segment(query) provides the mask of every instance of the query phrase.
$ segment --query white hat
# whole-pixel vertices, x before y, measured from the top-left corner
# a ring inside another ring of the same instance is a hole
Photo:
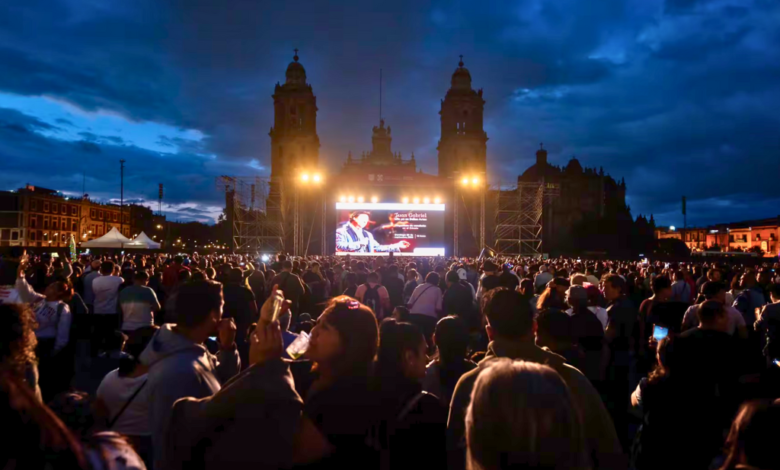
[[[460,279],[462,280],[466,280],[467,278],[467,271],[463,268],[459,268],[457,271],[457,273]]]
[[[548,269],[547,265],[542,265],[539,269],[540,272],[547,272],[548,270]]]

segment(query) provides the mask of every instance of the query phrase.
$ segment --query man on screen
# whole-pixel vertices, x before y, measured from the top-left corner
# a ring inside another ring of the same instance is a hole
[[[356,211],[351,213],[349,221],[336,231],[336,247],[339,252],[371,253],[384,252],[400,252],[401,250],[410,246],[409,242],[405,240],[400,241],[396,243],[384,245],[378,244],[371,233],[365,229],[370,220],[370,213],[366,211]]]

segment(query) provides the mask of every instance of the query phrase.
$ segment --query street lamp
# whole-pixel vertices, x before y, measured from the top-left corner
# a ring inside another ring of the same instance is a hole
[[[479,191],[480,204],[479,227],[478,241],[480,251],[485,245],[485,186],[482,184],[484,173],[468,174],[460,176],[460,182],[463,189]],[[453,218],[454,236],[454,251],[456,256],[460,256],[459,249],[459,229],[458,208],[459,206],[457,185],[455,185],[454,192]]]
[[[299,255],[303,251],[303,228],[300,219],[300,191],[302,186],[320,186],[324,179],[321,173],[317,172],[309,173],[311,172],[303,170],[300,174],[299,184],[297,185],[294,196],[294,212],[293,216],[294,222],[294,247],[293,249],[294,253]],[[324,255],[326,247],[325,240],[326,229],[325,225],[326,219],[325,215],[326,209],[326,198],[322,196],[322,252]],[[348,201],[353,202],[354,197],[350,196]],[[308,252],[308,242],[305,251]],[[311,231],[310,233],[309,241],[311,236]]]

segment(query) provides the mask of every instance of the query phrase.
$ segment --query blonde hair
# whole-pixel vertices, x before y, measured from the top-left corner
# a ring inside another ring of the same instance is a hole
[[[471,402],[466,414],[467,466],[468,470],[497,470],[511,468],[588,469],[584,438],[579,416],[573,404],[569,390],[559,375],[549,366],[503,358],[492,361],[478,376],[472,393]]]

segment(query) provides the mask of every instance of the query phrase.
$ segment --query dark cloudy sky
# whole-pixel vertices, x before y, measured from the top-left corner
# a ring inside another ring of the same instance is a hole
[[[296,46],[318,99],[321,157],[333,167],[343,161],[348,150],[358,153],[370,148],[370,130],[377,120],[378,71],[385,70],[385,118],[393,128],[394,150],[414,154],[425,171],[435,172],[439,106],[461,53],[477,88],[483,88],[491,183],[508,182],[534,162],[534,151],[543,140],[553,164],[565,164],[575,154],[584,166],[602,166],[615,177],[625,177],[633,215],[654,213],[659,223],[680,225],[679,202],[683,193],[689,197],[689,225],[777,216],[780,210],[780,2],[774,0],[570,0],[472,1],[383,0],[315,1],[164,0],[28,0],[0,5],[0,189],[12,189],[30,183],[79,194],[85,173],[87,193],[102,199],[118,198],[118,159],[126,159],[126,199],[156,201],[157,183],[165,183],[168,214],[179,219],[211,220],[221,209],[222,199],[213,181],[218,174],[268,174],[273,86],[281,80]]]

